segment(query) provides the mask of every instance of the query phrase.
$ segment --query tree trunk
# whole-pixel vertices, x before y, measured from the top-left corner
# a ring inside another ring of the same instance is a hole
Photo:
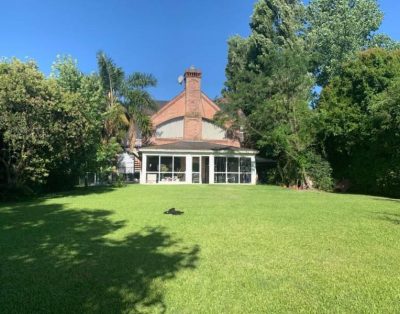
[[[129,122],[128,139],[128,143],[129,151],[132,152],[134,151],[136,144],[137,135],[136,128],[136,124],[133,118],[131,118]]]
[[[7,185],[10,185],[12,180],[11,177],[10,168],[6,161],[2,158],[0,158],[1,163],[4,165],[5,174],[6,174]]]

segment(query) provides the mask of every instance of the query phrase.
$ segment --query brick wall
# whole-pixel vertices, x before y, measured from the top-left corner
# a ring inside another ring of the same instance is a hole
[[[175,142],[180,140],[195,141],[202,140],[202,118],[212,120],[216,112],[220,110],[218,106],[214,102],[201,92],[201,84],[202,72],[199,70],[192,67],[185,71],[184,82],[185,90],[152,116],[152,122],[154,127],[175,118],[182,117],[184,120],[183,139],[170,139],[153,137],[151,141],[153,145],[158,145]],[[240,147],[239,141],[230,139],[225,139],[223,140],[208,140],[209,142],[238,147]]]

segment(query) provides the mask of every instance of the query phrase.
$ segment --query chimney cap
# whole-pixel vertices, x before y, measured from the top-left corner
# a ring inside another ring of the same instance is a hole
[[[185,78],[188,77],[201,77],[202,73],[203,72],[199,69],[196,69],[196,67],[192,65],[193,66],[189,66],[191,67],[185,70]]]

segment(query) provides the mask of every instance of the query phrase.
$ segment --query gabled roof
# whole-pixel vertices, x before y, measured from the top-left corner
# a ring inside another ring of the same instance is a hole
[[[143,147],[139,150],[144,152],[151,151],[204,151],[211,152],[209,151],[216,152],[233,152],[246,153],[257,154],[258,152],[257,150],[246,148],[242,148],[231,146],[219,144],[203,141],[180,141],[172,143],[159,145]]]
[[[169,101],[167,100],[155,100],[155,104],[156,103],[158,107],[157,111],[164,107],[168,102],[169,104]]]

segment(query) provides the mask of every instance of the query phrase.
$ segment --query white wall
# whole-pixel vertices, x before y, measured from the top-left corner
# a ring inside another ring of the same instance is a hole
[[[177,118],[168,121],[164,123],[157,126],[156,130],[156,134],[155,134],[157,138],[183,138],[183,130],[184,126],[183,122],[183,118]]]
[[[203,119],[202,122],[202,137],[203,139],[216,140],[221,140],[226,139],[226,131],[221,128],[213,123],[209,121]]]

